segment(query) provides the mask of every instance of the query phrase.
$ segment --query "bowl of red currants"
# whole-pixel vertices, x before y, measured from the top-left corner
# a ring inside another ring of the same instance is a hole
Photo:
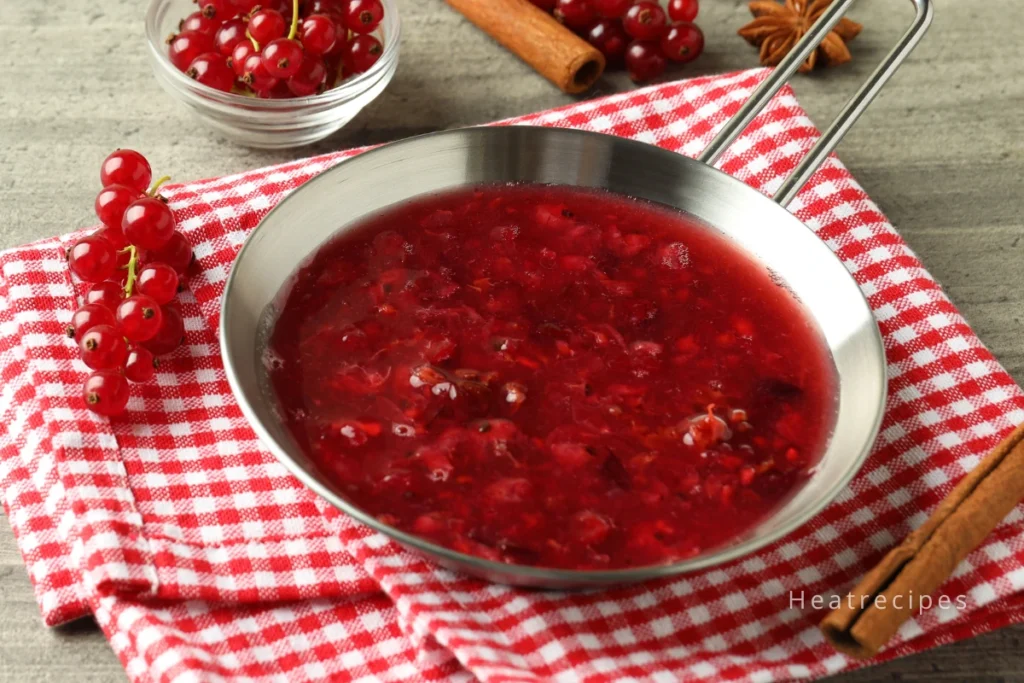
[[[400,22],[395,0],[152,0],[145,22],[151,62],[158,82],[169,94],[227,138],[250,147],[287,148],[313,143],[340,129],[382,92],[394,75],[399,59]]]

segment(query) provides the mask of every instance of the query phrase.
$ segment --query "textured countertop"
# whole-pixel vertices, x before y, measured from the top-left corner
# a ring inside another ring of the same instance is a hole
[[[0,1],[0,249],[91,224],[99,161],[116,146],[143,150],[157,169],[183,180],[234,172],[311,154],[526,113],[571,101],[437,0],[399,0],[405,29],[401,65],[389,89],[342,132],[315,147],[287,152],[263,152],[241,148],[217,138],[160,91],[147,64],[142,23],[144,0],[51,0],[47,2]],[[1019,0],[940,1],[931,33],[838,150],[842,159],[937,278],[979,334],[1018,381],[1024,381],[1024,243],[1024,28],[1024,4]],[[9,526],[0,521],[0,681],[124,681],[124,672],[96,626],[87,620],[53,630],[43,627]],[[1024,680],[1023,625],[834,679],[848,681]],[[822,126],[891,46],[913,14],[909,1],[861,0],[850,15],[866,28],[851,46],[855,61],[839,69],[796,78],[794,88],[812,117]],[[699,22],[707,35],[707,51],[699,61],[675,72],[680,77],[756,66],[756,52],[734,34],[750,17],[740,0],[704,0]],[[621,73],[600,82],[596,95],[631,86]]]

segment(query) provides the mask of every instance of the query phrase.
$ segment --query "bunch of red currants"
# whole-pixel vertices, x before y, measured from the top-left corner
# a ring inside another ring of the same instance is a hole
[[[666,11],[658,2],[648,0],[529,0],[536,6],[551,13],[566,26],[581,36],[603,53],[610,69],[624,65],[633,81],[640,82],[648,81],[663,75],[669,61],[683,63],[696,59],[704,49],[704,37],[700,28],[693,23],[699,11],[698,0],[669,0]]]
[[[170,177],[162,177],[153,184],[150,164],[139,152],[118,149],[105,159],[99,171],[103,187],[95,201],[95,211],[104,227],[74,243],[67,252],[69,268],[80,280],[92,284],[84,296],[84,304],[74,312],[66,333],[77,341],[83,362],[94,371],[85,381],[82,394],[88,409],[109,417],[124,412],[129,396],[129,382],[144,382],[152,378],[158,365],[157,356],[168,354],[184,342],[184,325],[181,311],[175,300],[180,283],[194,256],[188,240],[176,230],[173,214],[157,191]]]
[[[383,54],[383,44],[370,33],[377,29],[385,15],[381,0],[215,0],[198,0],[199,9],[179,22],[179,32],[168,37],[169,57],[173,65],[198,82],[220,91],[244,94],[266,99],[280,99],[311,96],[332,88],[346,78],[367,71]]]

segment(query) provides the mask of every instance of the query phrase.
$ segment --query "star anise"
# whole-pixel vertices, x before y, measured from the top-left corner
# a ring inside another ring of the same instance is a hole
[[[773,0],[753,0],[748,6],[755,19],[739,30],[738,34],[753,45],[760,47],[760,61],[762,65],[771,66],[777,65],[799,41],[832,2],[832,0],[785,0],[784,4]],[[828,33],[817,50],[813,51],[799,69],[802,73],[811,71],[819,61],[827,65],[837,65],[850,61],[852,57],[845,43],[856,37],[862,29],[862,25],[843,17],[832,31]]]

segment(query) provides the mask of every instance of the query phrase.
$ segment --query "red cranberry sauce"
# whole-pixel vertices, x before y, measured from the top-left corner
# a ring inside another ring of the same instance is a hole
[[[298,272],[273,333],[268,365],[285,421],[300,445],[353,503],[387,524],[462,552],[502,562],[574,569],[622,568],[671,562],[693,556],[747,532],[799,488],[823,450],[835,416],[835,372],[820,334],[791,294],[774,282],[765,268],[722,236],[678,213],[620,196],[571,188],[527,185],[486,187],[405,203],[330,241]]]

